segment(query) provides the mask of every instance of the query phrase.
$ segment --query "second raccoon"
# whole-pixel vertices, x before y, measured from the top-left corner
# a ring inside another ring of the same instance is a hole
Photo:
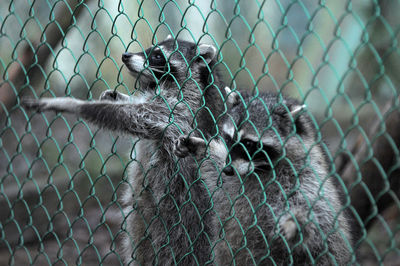
[[[200,171],[211,192],[215,215],[214,222],[217,226],[214,238],[215,262],[219,265],[311,265],[344,265],[350,261],[352,240],[348,218],[343,212],[343,206],[339,198],[338,190],[329,174],[329,166],[321,146],[316,140],[316,131],[310,119],[303,111],[304,107],[293,100],[271,93],[266,93],[255,96],[244,93],[240,96],[232,93],[235,104],[221,123],[221,135],[208,143],[200,138],[189,136],[181,137],[176,144],[176,154],[182,158],[193,153],[198,160],[202,160]],[[212,160],[207,160],[205,156],[210,156]]]

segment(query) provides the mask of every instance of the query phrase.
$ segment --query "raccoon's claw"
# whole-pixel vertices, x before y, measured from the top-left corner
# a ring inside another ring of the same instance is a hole
[[[129,100],[129,96],[123,94],[113,90],[106,90],[101,94],[100,99],[102,101],[106,100],[107,101],[127,101]]]
[[[116,101],[117,99],[117,92],[115,91],[109,90],[105,90],[107,91],[104,91],[101,95],[99,99],[101,100]]]

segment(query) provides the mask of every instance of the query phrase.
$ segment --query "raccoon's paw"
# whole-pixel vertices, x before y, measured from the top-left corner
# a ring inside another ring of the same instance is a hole
[[[187,147],[183,144],[184,140],[180,140],[182,139],[180,138],[176,141],[174,149],[174,153],[177,157],[184,158],[189,155],[189,151]]]
[[[129,100],[129,96],[123,94],[113,90],[105,90],[101,95],[99,99],[102,101],[127,101]]]
[[[293,241],[298,233],[298,229],[297,224],[294,217],[292,215],[288,214],[286,214],[280,219],[279,224],[279,232],[286,240],[287,241]]]
[[[29,110],[33,110],[39,112],[46,110],[46,105],[47,105],[45,101],[38,99],[28,98],[24,98],[23,100],[22,98],[21,104],[25,109]]]
[[[186,157],[191,154],[196,156],[196,157],[200,155],[205,148],[206,144],[204,140],[200,138],[194,137],[190,137],[186,135],[184,136],[180,136],[177,140],[175,144],[175,152],[174,150],[175,155],[182,158]]]
[[[58,98],[53,98],[31,99],[23,99],[21,103],[26,109],[30,110],[34,110],[38,112],[51,111],[59,112],[78,113],[79,111],[79,107],[84,104],[84,101],[65,97],[60,97]]]
[[[191,152],[189,148],[190,145],[189,142],[190,137],[186,136],[180,136],[177,140],[175,144],[175,149],[174,151],[175,155],[181,158],[187,157]]]

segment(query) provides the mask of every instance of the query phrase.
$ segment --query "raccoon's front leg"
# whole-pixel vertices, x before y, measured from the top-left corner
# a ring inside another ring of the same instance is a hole
[[[81,106],[86,102],[81,100],[71,98],[61,97],[59,98],[53,98],[31,99],[23,99],[22,104],[25,108],[39,112],[48,111],[75,113],[79,108]]]
[[[64,97],[59,97],[57,98],[52,98],[32,99],[28,98],[22,100],[22,105],[28,109],[35,110],[39,112],[48,111],[62,112],[73,113],[77,113],[79,107],[89,102],[86,101]],[[100,101],[123,102],[128,102],[130,98],[129,96],[112,90],[105,90],[101,95],[99,99]]]
[[[69,98],[45,98],[36,100],[32,99],[23,100],[22,104],[28,109],[32,109],[40,112],[47,111],[51,111],[72,113],[100,127],[115,131],[118,131],[134,135],[142,138],[153,139],[161,139],[162,137],[175,138],[177,134],[177,128],[170,126],[166,131],[170,115],[170,110],[164,105],[157,103],[150,103],[134,104],[122,101],[112,102],[108,100],[102,101],[85,101]],[[182,114],[176,114],[177,117]]]

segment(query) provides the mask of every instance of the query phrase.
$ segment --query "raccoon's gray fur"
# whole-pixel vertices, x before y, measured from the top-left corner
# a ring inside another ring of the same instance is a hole
[[[125,53],[121,58],[131,73],[136,76],[141,88],[142,98],[134,98],[112,91],[105,91],[98,101],[89,102],[68,98],[25,100],[24,105],[28,108],[44,111],[50,110],[73,113],[103,128],[136,136],[141,139],[135,147],[135,160],[131,163],[128,175],[129,186],[123,197],[127,236],[124,241],[126,264],[150,265],[154,264],[165,265],[179,264],[184,265],[204,265],[210,258],[211,221],[206,212],[209,208],[210,196],[201,178],[197,175],[195,162],[192,158],[177,159],[173,152],[174,144],[180,135],[191,133],[208,138],[216,132],[215,120],[224,109],[225,92],[218,89],[223,87],[220,77],[215,71],[217,50],[213,46],[204,44],[197,45],[186,41],[169,38],[141,53]]]
[[[283,99],[272,93],[259,94],[257,97],[242,93],[243,99],[237,94],[233,94],[239,101],[223,119],[221,129],[222,135],[209,142],[197,137],[183,136],[178,140],[175,151],[178,156],[184,157],[190,154],[195,155],[201,164],[200,171],[211,193],[215,213],[214,223],[219,225],[213,239],[215,262],[219,265],[309,265],[314,263],[318,265],[344,265],[351,260],[351,237],[348,218],[345,214],[338,194],[338,190],[329,173],[329,165],[319,142],[316,142],[316,132],[312,123],[303,110],[304,106],[291,99]],[[205,156],[212,156],[209,161]]]

